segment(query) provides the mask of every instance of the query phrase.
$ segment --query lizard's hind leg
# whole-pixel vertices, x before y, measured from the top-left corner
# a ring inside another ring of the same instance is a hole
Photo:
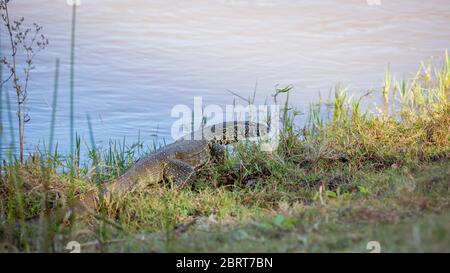
[[[172,159],[168,161],[164,171],[164,179],[171,183],[173,185],[177,187],[183,187],[189,185],[193,183],[196,177],[195,168],[190,165],[184,162],[179,160]]]

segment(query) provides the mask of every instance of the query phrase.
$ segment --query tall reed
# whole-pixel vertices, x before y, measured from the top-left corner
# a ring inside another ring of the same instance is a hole
[[[49,154],[52,154],[53,146],[54,135],[55,125],[56,116],[57,100],[58,93],[59,73],[59,69],[60,61],[58,57],[56,60],[55,66],[54,87],[53,94],[52,109],[51,124],[50,128],[49,147]]]
[[[13,124],[13,119],[10,101],[9,92],[6,91],[5,94],[6,105],[6,109],[8,114],[8,118],[10,137],[10,143],[9,145],[11,150],[11,154],[14,154],[15,157],[15,141],[14,143],[15,136]]]
[[[72,156],[74,153],[74,72],[75,50],[75,39],[76,17],[76,2],[75,0],[72,6],[72,15],[71,38],[71,45],[70,68],[70,150]]]
[[[3,115],[2,117],[3,110],[2,105],[3,107],[3,98],[2,94],[3,88],[3,67],[1,63],[0,66],[0,160],[2,157],[2,153],[3,135]],[[2,56],[1,45],[1,27],[0,30],[0,57]]]

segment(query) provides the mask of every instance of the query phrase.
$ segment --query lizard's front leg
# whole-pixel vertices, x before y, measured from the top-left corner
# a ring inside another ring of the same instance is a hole
[[[178,187],[183,187],[187,185],[191,185],[194,181],[196,177],[195,168],[190,165],[182,161],[174,159],[169,159],[164,168],[164,179],[168,181],[174,185]]]

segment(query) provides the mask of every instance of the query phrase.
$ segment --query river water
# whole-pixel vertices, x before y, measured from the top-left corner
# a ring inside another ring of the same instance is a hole
[[[398,78],[407,77],[416,72],[421,61],[438,60],[450,45],[450,4],[448,0],[399,0],[395,1],[359,0],[322,1],[310,0],[187,0],[183,1],[165,0],[82,0],[77,9],[75,60],[75,129],[89,143],[87,113],[91,117],[94,137],[98,145],[103,145],[110,139],[136,140],[139,133],[141,140],[151,141],[155,134],[168,142],[172,141],[169,128],[176,119],[170,116],[171,110],[177,104],[193,105],[194,96],[201,96],[204,104],[229,104],[234,101],[230,90],[244,97],[251,95],[256,86],[257,102],[263,102],[278,87],[294,85],[291,101],[301,110],[307,110],[309,103],[318,99],[319,95],[325,96],[339,82],[356,94],[361,94],[370,89],[380,89],[387,64]],[[50,125],[55,63],[56,57],[61,59],[55,138],[61,150],[67,150],[69,139],[69,90],[70,36],[72,9],[64,0],[12,0],[10,4],[10,13],[14,18],[25,17],[27,23],[36,22],[43,26],[43,32],[50,40],[48,48],[36,57],[29,88],[29,114],[31,118],[26,130],[26,145],[29,150],[39,143],[48,142]],[[3,152],[10,146],[7,107],[2,93]],[[2,51],[7,51],[4,26],[1,31]],[[2,90],[10,92],[11,104],[15,96],[9,84]]]

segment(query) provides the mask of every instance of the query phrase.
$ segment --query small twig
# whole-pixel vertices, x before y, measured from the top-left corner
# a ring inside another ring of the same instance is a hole
[[[7,78],[7,79],[3,81],[0,85],[0,87],[3,87],[4,85],[5,84],[12,78],[13,74],[12,72]]]

